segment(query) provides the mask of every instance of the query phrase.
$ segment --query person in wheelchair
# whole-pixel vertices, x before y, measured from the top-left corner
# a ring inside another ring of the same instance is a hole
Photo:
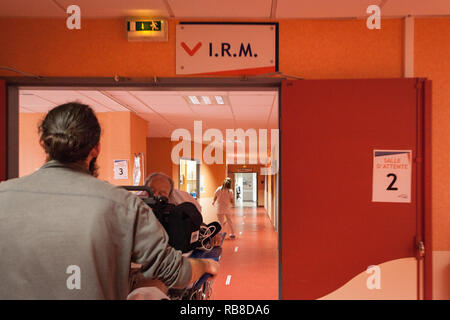
[[[150,187],[150,192],[141,191],[138,195],[143,196],[147,193],[149,198],[145,200],[148,205],[153,208],[153,211],[165,228],[169,235],[169,244],[172,239],[172,245],[183,252],[186,257],[207,257],[211,259],[219,260],[221,252],[213,249],[220,246],[223,239],[219,233],[220,229],[218,222],[214,222],[208,225],[204,224],[201,215],[201,206],[189,193],[179,190],[174,189],[174,184],[172,179],[164,173],[158,172],[154,172],[146,180],[143,188]],[[135,289],[129,297],[131,299],[139,299],[143,297],[152,295],[152,290],[156,287],[164,294],[161,298],[168,299],[169,297],[181,298],[186,295],[184,290],[169,290],[161,281],[155,280],[142,280],[139,273],[135,273],[133,281]],[[179,221],[174,217],[170,222],[168,216],[181,214]],[[196,233],[197,240],[191,238]],[[200,281],[193,286],[195,289]],[[188,292],[189,296],[194,296]],[[208,284],[202,287],[208,287]],[[191,223],[187,222],[191,219]],[[205,250],[209,252],[201,252]]]
[[[192,197],[189,193],[178,189],[174,189],[174,181],[167,175],[161,172],[156,172],[149,175],[145,181],[144,185],[149,187],[152,191],[155,196],[162,196],[167,198],[170,203],[177,205],[184,202],[189,202],[194,204],[197,208],[200,213],[202,212],[201,206],[196,199]]]
[[[167,175],[161,172],[154,172],[148,176],[144,184],[150,188],[155,196],[162,196],[167,198],[169,203],[173,204],[178,205],[184,202],[192,203],[197,207],[198,211],[202,214],[202,208],[198,201],[194,198],[187,192],[180,190],[174,188],[174,181]],[[220,246],[222,239],[222,235],[218,234],[211,239],[211,247]]]

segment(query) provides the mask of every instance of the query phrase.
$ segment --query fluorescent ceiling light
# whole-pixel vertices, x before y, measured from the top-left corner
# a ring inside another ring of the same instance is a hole
[[[218,104],[224,104],[224,100],[223,100],[222,96],[215,96],[215,98]]]
[[[200,104],[200,102],[196,96],[189,96],[190,101],[194,104]]]
[[[211,104],[211,101],[209,97],[207,96],[202,96],[203,103],[206,104]]]

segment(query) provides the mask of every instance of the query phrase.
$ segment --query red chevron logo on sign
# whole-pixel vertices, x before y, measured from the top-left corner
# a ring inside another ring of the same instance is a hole
[[[202,44],[201,42],[198,42],[193,49],[191,49],[183,42],[182,41],[181,45],[186,52],[191,56],[192,56],[198,51]]]

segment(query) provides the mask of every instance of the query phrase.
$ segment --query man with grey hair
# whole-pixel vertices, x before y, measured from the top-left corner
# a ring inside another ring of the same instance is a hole
[[[174,181],[169,176],[164,173],[160,172],[156,172],[149,175],[146,180],[144,185],[149,187],[152,191],[155,196],[162,196],[167,197],[170,203],[177,205],[184,202],[191,202],[196,206],[200,213],[203,211],[199,203],[187,192],[176,189],[174,189]]]
[[[180,204],[184,202],[190,202],[194,204],[202,215],[203,215],[201,206],[196,199],[192,197],[189,193],[178,189],[174,189],[174,181],[167,174],[160,172],[156,172],[149,175],[146,180],[144,185],[149,187],[151,189],[155,196],[163,196],[168,198],[168,202],[176,205]],[[221,234],[218,234],[212,238],[211,244],[214,246],[221,244]]]

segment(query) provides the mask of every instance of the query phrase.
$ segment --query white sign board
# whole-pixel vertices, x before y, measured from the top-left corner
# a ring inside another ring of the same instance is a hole
[[[232,23],[185,23],[176,25],[176,74],[222,74],[226,75],[241,74],[260,74],[278,71],[278,23],[250,23],[246,24]]]
[[[373,159],[373,175],[372,202],[396,202],[411,203],[411,180],[412,154],[411,150],[374,150]]]
[[[128,179],[128,161],[126,160],[114,160],[114,179]]]

